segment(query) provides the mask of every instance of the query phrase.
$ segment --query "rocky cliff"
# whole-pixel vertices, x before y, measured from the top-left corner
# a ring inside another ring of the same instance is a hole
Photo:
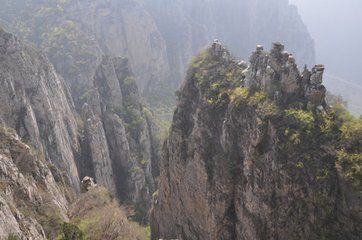
[[[57,70],[71,85],[76,104],[79,108],[84,103],[78,98],[84,94],[84,89],[92,88],[92,77],[96,68],[100,63],[103,55],[128,57],[141,93],[153,104],[159,103],[168,104],[173,100],[173,93],[178,87],[185,73],[188,60],[212,40],[218,38],[224,42],[240,57],[245,57],[257,43],[268,44],[273,41],[283,41],[295,53],[297,62],[314,64],[314,44],[298,14],[296,8],[288,4],[288,0],[248,0],[238,1],[228,0],[224,1],[186,0],[169,1],[161,0],[143,1],[129,0],[91,1],[87,0],[71,1],[45,1],[33,0],[25,6],[22,0],[9,1],[1,0],[0,2],[4,8],[0,11],[2,20],[13,30],[31,42],[44,49]]]
[[[99,185],[107,188],[110,192],[121,200],[135,206],[137,220],[147,222],[147,212],[150,206],[150,198],[155,189],[154,175],[158,174],[158,141],[155,137],[156,126],[151,113],[144,106],[141,102],[134,76],[126,58],[118,58],[104,57],[94,73],[92,87],[86,91],[82,99],[84,103],[79,114],[75,111],[72,98],[64,81],[55,71],[48,59],[42,54],[22,43],[13,35],[0,30],[0,85],[0,99],[3,104],[0,107],[0,122],[4,127],[13,129],[20,137],[19,144],[27,143],[37,158],[33,159],[21,157],[15,161],[23,161],[30,165],[38,164],[38,157],[42,161],[41,172],[40,176],[51,182],[52,175],[45,172],[48,165],[55,169],[61,169],[62,183],[70,189],[70,193],[80,191],[80,180],[85,176],[93,176]],[[4,186],[5,196],[10,186],[6,179],[24,173],[12,166],[13,172],[5,169]],[[22,185],[30,183],[30,189],[42,180],[35,177],[39,170],[35,169],[33,174],[36,179]],[[67,205],[66,200],[61,207],[63,214]],[[53,197],[62,201],[65,197],[61,195]],[[38,230],[41,236],[46,236],[42,232],[40,223]],[[41,199],[35,199],[36,204],[43,204]],[[17,228],[13,226],[14,234],[18,234]],[[5,141],[2,134],[0,139]],[[26,230],[20,229],[25,234]]]
[[[87,0],[75,1],[55,1],[47,2],[34,0],[24,6],[21,0],[11,2],[4,0],[2,4],[7,7],[2,18],[7,22],[11,21],[19,23],[9,27],[20,35],[44,50],[58,71],[72,87],[72,92],[78,106],[82,106],[83,102],[78,103],[80,97],[84,94],[84,90],[90,89],[93,85],[92,78],[95,70],[102,60],[102,55],[119,56],[126,56],[130,61],[136,75],[137,83],[142,92],[151,83],[156,84],[168,78],[169,72],[167,59],[166,46],[162,37],[153,19],[138,1],[128,0],[114,0],[105,2],[101,0],[91,1]],[[13,11],[17,16],[12,15]]]
[[[72,192],[67,190],[66,183],[62,174],[55,166],[45,162],[44,156],[28,145],[22,142],[13,129],[2,126],[0,128],[0,239],[6,239],[11,235],[19,237],[22,239],[41,239],[56,238],[54,234],[59,227],[58,224],[67,220],[67,206]]]
[[[146,228],[128,219],[134,214],[130,213],[132,206],[120,206],[118,199],[102,186],[97,186],[85,183],[89,178],[82,181],[84,193],[78,196],[73,195],[71,190],[65,181],[63,173],[54,166],[46,162],[43,156],[38,153],[36,149],[22,142],[15,130],[4,126],[0,126],[0,239],[96,239],[149,239],[149,234]]]
[[[84,133],[84,144],[89,151],[83,156],[83,166],[81,170],[84,175],[94,176],[98,183],[105,186],[123,200],[127,200],[137,204],[144,215],[150,205],[150,197],[155,189],[153,174],[157,170],[158,158],[157,142],[154,138],[155,132],[152,117],[141,102],[134,76],[130,68],[128,58],[113,58],[105,56],[96,70],[94,81],[94,87],[87,95],[86,102],[83,107]]]
[[[154,18],[167,46],[167,54],[172,75],[172,79],[174,86],[178,86],[186,71],[189,59],[216,38],[226,44],[235,55],[245,59],[257,43],[265,44],[266,45],[276,41],[283,41],[290,50],[294,52],[297,60],[300,64],[306,64],[310,65],[314,64],[314,43],[309,34],[306,27],[299,16],[296,7],[289,5],[287,0],[244,0],[240,1],[228,0],[223,1],[211,0],[181,0],[177,1],[157,0],[145,1],[146,8],[148,9]]]
[[[359,171],[345,174],[345,168],[338,167],[341,160],[348,159],[346,149],[352,153],[350,157],[358,164],[361,154],[361,134],[353,136],[354,147],[343,148],[339,141],[344,135],[336,113],[325,105],[325,89],[322,83],[323,66],[317,65],[311,70],[305,69],[302,74],[298,70],[294,57],[284,50],[284,46],[278,43],[268,53],[259,45],[250,58],[250,63],[233,59],[230,54],[219,42],[215,42],[212,46],[192,61],[186,78],[178,95],[178,102],[168,138],[164,144],[158,193],[154,195],[151,218],[152,238],[159,239],[358,239],[361,228],[361,207]],[[351,182],[346,180],[349,174],[358,187],[353,190]]]
[[[55,233],[60,223],[67,220],[66,212],[68,204],[75,192],[79,191],[79,180],[76,156],[80,152],[73,103],[69,93],[63,81],[55,72],[53,67],[44,55],[24,45],[14,36],[0,29],[0,102],[0,198],[0,239],[5,238],[12,234],[23,239],[42,239],[55,238]]]
[[[41,47],[54,64],[56,69],[71,86],[71,98],[64,83],[55,72],[46,57],[23,45],[12,35],[4,33],[4,48],[2,66],[5,76],[2,80],[6,87],[2,87],[0,97],[10,105],[4,105],[0,108],[3,121],[7,126],[15,128],[21,137],[30,141],[32,145],[45,155],[46,160],[53,162],[65,173],[78,191],[80,179],[87,175],[95,178],[98,183],[106,187],[120,199],[137,205],[137,214],[143,221],[150,204],[150,197],[155,189],[154,175],[158,175],[158,141],[155,137],[155,124],[150,113],[141,102],[136,81],[141,78],[137,85],[144,89],[143,80],[145,76],[155,78],[165,78],[163,71],[168,71],[165,56],[161,38],[146,11],[133,1],[111,1],[106,5],[101,1],[34,1],[28,2],[25,9],[23,1],[3,1],[6,11],[2,13],[3,18],[19,23],[23,27],[17,29],[23,37]],[[129,60],[111,57],[103,57],[104,52],[116,57],[122,54],[129,56],[139,78],[135,77],[130,68]],[[74,110],[72,96],[75,103],[77,114]],[[17,12],[16,17],[12,13]]]
[[[67,88],[64,84],[63,80],[56,74],[54,68],[46,57],[33,49],[22,44],[14,35],[7,33],[0,29],[0,56],[1,60],[0,65],[0,99],[1,103],[0,110],[0,122],[9,127],[14,128],[20,137],[36,148],[39,153],[44,156],[47,160],[66,172],[70,183],[76,190],[79,190],[79,180],[76,159],[77,154],[79,151],[79,145],[77,135],[77,126],[72,99]]]

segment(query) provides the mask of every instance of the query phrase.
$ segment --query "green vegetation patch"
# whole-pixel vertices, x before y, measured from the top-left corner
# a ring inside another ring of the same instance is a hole
[[[61,227],[61,232],[60,236],[57,237],[57,240],[85,240],[85,235],[83,231],[81,231],[79,227],[70,223],[68,223],[64,222]]]
[[[313,128],[314,122],[314,117],[312,112],[304,110],[296,109],[289,109],[284,111],[287,117],[289,117],[302,127],[308,129],[309,129]]]
[[[202,50],[200,54],[190,59],[192,60],[190,62],[189,65],[192,69],[193,68],[200,68],[206,59],[208,55],[208,51],[206,50]]]
[[[16,234],[9,234],[6,239],[7,240],[20,240],[20,236],[19,238]]]
[[[336,116],[336,120],[339,125],[340,138],[337,155],[338,158],[337,163],[341,170],[343,175],[348,179],[359,193],[362,196],[362,133],[362,119],[353,116],[345,109],[340,105],[336,105],[333,110]]]

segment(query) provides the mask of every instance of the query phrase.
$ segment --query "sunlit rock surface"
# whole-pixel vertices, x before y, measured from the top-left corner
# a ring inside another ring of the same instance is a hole
[[[335,127],[328,109],[324,102],[325,89],[322,84],[323,66],[317,66],[300,74],[291,55],[284,51],[284,46],[279,43],[274,44],[270,52],[265,51],[261,45],[252,53],[249,65],[236,61],[219,42],[215,42],[212,46],[191,61],[191,65],[186,78],[178,95],[178,101],[169,135],[164,146],[160,169],[159,191],[154,195],[151,217],[152,237],[156,239],[330,239],[359,239],[361,225],[360,198],[343,179],[336,167],[337,154],[335,149],[339,132]]]

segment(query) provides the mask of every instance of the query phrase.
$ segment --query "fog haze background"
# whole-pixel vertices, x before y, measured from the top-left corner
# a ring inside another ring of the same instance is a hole
[[[300,14],[315,41],[316,51],[316,62],[326,65],[325,82],[329,90],[344,97],[348,101],[350,109],[357,114],[362,114],[362,45],[362,0],[290,0],[290,3],[295,4],[298,8]]]

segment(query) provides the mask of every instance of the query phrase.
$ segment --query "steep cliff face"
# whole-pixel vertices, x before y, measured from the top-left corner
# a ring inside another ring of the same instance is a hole
[[[13,129],[2,126],[0,128],[0,232],[0,238],[5,239],[12,234],[23,239],[41,239],[56,238],[53,234],[57,229],[59,223],[68,220],[66,215],[68,200],[66,197],[68,194],[63,177],[55,167],[45,163],[45,159],[33,149],[21,141]]]
[[[260,0],[250,0],[236,1],[232,0],[220,1],[191,0],[181,1],[153,0],[155,1],[145,1],[145,5],[149,10],[154,18],[166,43],[169,60],[172,74],[177,86],[180,81],[183,77],[186,70],[189,59],[193,56],[215,38],[219,39],[229,47],[231,51],[239,57],[246,58],[257,43],[264,44],[269,44],[276,41],[283,41],[290,50],[294,52],[296,58],[300,64],[306,64],[310,65],[314,64],[314,43],[294,6],[289,5],[287,0],[274,0],[270,1]]]
[[[69,3],[65,9],[64,16],[62,16],[63,21],[67,20],[73,23],[78,32],[82,32],[90,41],[81,41],[87,45],[96,43],[103,54],[114,56],[126,56],[129,58],[137,78],[137,83],[142,92],[150,82],[156,82],[162,79],[166,79],[169,72],[167,59],[166,48],[162,37],[160,34],[154,21],[147,11],[136,1],[108,1],[106,5],[103,1],[93,1],[83,0]]]
[[[84,89],[92,88],[94,71],[102,60],[102,55],[121,56],[126,56],[130,59],[132,67],[137,78],[137,83],[141,91],[150,87],[149,84],[159,85],[161,80],[163,81],[168,78],[169,72],[166,49],[163,39],[153,19],[137,0],[114,0],[105,2],[101,0],[91,1],[87,0],[75,1],[33,1],[25,3],[21,0],[12,1],[2,0],[1,2],[5,11],[0,10],[2,17],[5,23],[13,22],[17,24],[5,24],[20,35],[43,49],[58,71],[72,87],[72,91],[77,105],[81,106],[83,102],[79,99],[84,93]]]
[[[274,44],[270,52],[264,51],[262,46],[258,46],[250,58],[250,64],[234,60],[226,49],[216,41],[210,48],[192,61],[188,74],[179,94],[178,102],[169,136],[164,145],[158,193],[154,197],[151,224],[153,238],[180,239],[358,239],[361,227],[360,200],[355,190],[351,190],[336,166],[340,132],[331,110],[327,109],[324,102],[325,90],[322,84],[323,66],[315,66],[312,71],[305,69],[302,76],[299,72],[293,56],[284,51],[284,45]],[[359,146],[356,154],[361,154]]]
[[[129,200],[143,208],[143,211],[149,207],[150,195],[154,191],[155,187],[152,171],[158,165],[157,161],[158,157],[153,134],[152,119],[147,115],[146,110],[141,103],[135,79],[126,58],[118,58],[104,57],[101,63],[98,67],[94,79],[95,88],[88,94],[87,102],[83,107],[83,114],[85,126],[85,144],[88,144],[90,152],[89,156],[85,156],[84,165],[91,163],[90,172],[85,172],[90,168],[84,167],[84,175],[94,175],[98,183],[106,187],[116,194],[123,200]]]
[[[106,187],[114,194],[125,200],[139,205],[140,215],[145,216],[150,205],[150,196],[155,188],[153,173],[158,173],[158,143],[154,136],[155,130],[152,116],[141,103],[137,85],[127,59],[104,57],[92,76],[93,81],[82,97],[84,104],[79,117],[74,108],[72,98],[62,79],[56,74],[54,69],[45,56],[24,45],[13,36],[1,30],[0,38],[1,64],[0,82],[3,87],[0,90],[0,98],[3,103],[0,107],[0,121],[4,124],[15,129],[18,134],[50,162],[54,164],[64,172],[75,191],[79,190],[79,181],[85,176],[93,176],[99,184]]]
[[[0,30],[0,85],[0,99],[3,104],[0,107],[0,123],[5,126],[0,129],[1,152],[0,187],[1,204],[0,237],[12,234],[23,237],[39,239],[48,238],[55,239],[62,222],[67,220],[66,213],[69,198],[75,190],[79,192],[80,179],[87,175],[94,177],[99,185],[105,187],[120,199],[135,207],[135,217],[140,221],[147,221],[147,212],[150,206],[150,197],[156,188],[152,173],[158,173],[158,143],[154,138],[154,123],[151,115],[141,102],[136,82],[127,59],[104,57],[95,72],[93,86],[84,96],[84,105],[79,118],[75,111],[71,96],[63,82],[45,56],[18,41],[13,35]],[[7,129],[11,129],[12,135],[7,134]]]
[[[289,5],[287,0],[246,0],[238,1],[228,0],[224,1],[208,0],[179,0],[173,1],[161,0],[143,1],[129,0],[91,1],[87,0],[73,1],[30,1],[25,9],[23,0],[0,0],[5,9],[0,12],[3,20],[7,23],[15,22],[15,26],[9,25],[21,35],[44,49],[57,70],[72,86],[72,93],[76,97],[75,102],[81,106],[83,102],[77,98],[84,94],[84,89],[92,87],[92,77],[95,69],[101,61],[103,54],[113,56],[125,56],[129,58],[141,93],[153,104],[160,103],[169,104],[173,99],[173,92],[179,85],[184,75],[189,59],[212,40],[218,38],[230,46],[231,50],[240,57],[245,57],[257,43],[268,44],[273,41],[284,41],[288,47],[294,52],[299,63],[314,64],[314,44],[298,14],[296,8]]]
[[[82,180],[84,193],[74,196],[65,182],[63,174],[55,166],[45,162],[44,158],[34,148],[23,143],[13,129],[0,125],[0,239],[67,239],[71,238],[82,239],[118,239],[149,239],[149,234],[146,228],[128,219],[131,214],[130,207],[121,206],[118,199],[102,186],[86,185]]]
[[[0,99],[1,103],[0,110],[0,122],[15,129],[19,136],[24,139],[37,149],[47,160],[66,172],[70,183],[75,189],[79,189],[79,181],[75,155],[79,150],[76,122],[73,109],[73,103],[67,88],[45,56],[26,46],[20,42],[11,34],[7,33],[0,29],[0,86]]]

